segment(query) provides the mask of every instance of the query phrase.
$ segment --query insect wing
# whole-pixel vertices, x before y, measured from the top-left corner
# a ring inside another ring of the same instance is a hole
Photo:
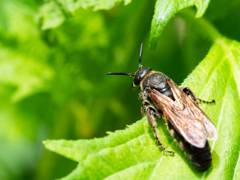
[[[169,84],[172,90],[175,101],[168,97],[160,93],[156,90],[152,90],[149,94],[150,96],[155,102],[163,112],[165,117],[173,126],[184,138],[188,142],[196,147],[201,148],[205,147],[206,139],[215,140],[217,139],[217,132],[214,126],[203,111],[199,108],[197,104],[186,95],[172,80],[168,80],[168,84]]]
[[[194,116],[192,120],[195,120],[194,117],[200,121],[203,125],[206,131],[208,140],[214,140],[214,141],[218,139],[218,134],[216,129],[212,122],[209,119],[202,109],[191,99],[178,87],[172,80],[169,80],[169,84],[172,89],[174,96],[178,101],[179,103],[183,102],[186,106],[187,105],[189,111],[191,111],[191,115],[193,115]]]

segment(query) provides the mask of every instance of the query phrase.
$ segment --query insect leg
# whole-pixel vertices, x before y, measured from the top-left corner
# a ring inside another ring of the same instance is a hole
[[[146,115],[146,111],[145,107],[149,106],[150,104],[147,100],[147,94],[143,92],[139,93],[138,94],[138,98],[141,102],[142,100],[141,113],[143,116]]]
[[[209,104],[217,102],[213,99],[212,101],[206,101],[199,98],[198,99],[199,101],[205,103]]]
[[[193,92],[190,88],[186,87],[184,87],[183,90],[187,95],[190,95],[194,102],[195,101],[198,105],[198,101],[201,102],[210,104],[211,103],[215,103],[215,100],[210,101],[206,101],[199,98],[194,94],[196,93],[193,93]]]
[[[169,151],[165,149],[161,143],[157,133],[157,129],[156,128],[157,124],[153,117],[157,115],[158,117],[162,117],[162,115],[158,113],[156,113],[156,111],[150,106],[149,106],[145,109],[147,109],[146,112],[147,110],[146,114],[147,112],[147,117],[148,121],[151,126],[153,130],[154,135],[158,143],[159,147],[161,147],[163,151],[167,152],[165,153],[170,153],[174,155],[174,152],[173,151]]]
[[[152,108],[153,110],[153,108],[147,100],[145,101],[143,101],[142,104],[141,109],[141,113],[143,116],[146,115],[146,106],[148,108]],[[151,112],[154,117],[154,118],[161,119],[163,115],[161,114],[163,113],[159,113],[157,112],[153,111]]]
[[[136,88],[135,87],[134,81],[131,86],[132,86],[132,89]]]
[[[196,95],[195,96],[195,92],[194,94],[193,92],[190,88],[186,87],[185,86],[182,90],[188,95],[190,95],[193,101],[198,104],[198,99]]]
[[[146,113],[145,107],[149,105],[150,104],[146,101],[143,101],[142,104],[141,109],[141,113],[143,116],[147,114]]]
[[[143,101],[147,99],[146,95],[143,93],[138,93],[138,99],[141,101]]]

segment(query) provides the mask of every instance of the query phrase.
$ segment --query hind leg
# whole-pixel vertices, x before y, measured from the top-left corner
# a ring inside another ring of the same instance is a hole
[[[199,98],[194,94],[196,93],[192,93],[194,92],[190,89],[191,88],[186,87],[182,88],[182,89],[186,94],[191,96],[192,100],[198,104],[198,102],[201,102],[209,104],[214,103],[215,103],[215,100],[210,101],[206,101]]]

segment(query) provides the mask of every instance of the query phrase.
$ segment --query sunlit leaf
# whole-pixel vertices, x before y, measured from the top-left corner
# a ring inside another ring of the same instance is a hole
[[[224,179],[235,176],[239,170],[237,166],[239,159],[239,147],[240,127],[238,122],[240,118],[240,109],[239,105],[240,101],[239,95],[240,89],[240,45],[238,42],[223,38],[219,38],[214,44],[206,57],[184,82],[182,86],[188,86],[201,98],[207,100],[216,99],[216,105],[208,105],[202,104],[201,106],[212,121],[216,127],[219,134],[218,140],[210,143],[213,151],[212,155],[213,157],[212,167],[204,174],[198,172],[184,155],[183,151],[179,148],[166,131],[162,121],[160,125],[164,127],[159,128],[161,138],[167,149],[175,151],[176,155],[174,157],[162,154],[155,143],[150,126],[145,118],[130,126],[125,130],[117,131],[104,138],[89,140],[67,141],[69,140],[49,140],[45,142],[46,148],[63,155],[79,163],[78,167],[69,175],[64,179],[159,179],[159,175],[163,179],[191,179],[204,177],[207,179],[215,179],[216,176],[219,179]]]
[[[157,42],[158,41],[161,34],[166,25],[173,16],[178,12],[183,9],[187,7],[193,6],[195,5],[197,9],[197,12],[196,17],[201,17],[204,13],[208,5],[210,0],[188,0],[184,1],[178,0],[157,0],[156,4],[155,5],[155,10],[153,18],[151,27],[150,40],[150,47],[151,49],[155,49]]]
[[[110,0],[112,1],[106,0],[97,0],[99,1],[93,0],[75,0],[77,1],[70,0],[72,1],[60,0],[55,1],[51,0],[53,1],[48,1],[44,3],[44,4],[40,10],[38,19],[42,25],[42,30],[53,28],[58,26],[64,21],[66,17],[73,15],[75,11],[79,8],[81,8],[85,9],[91,7],[92,7],[94,11],[99,10],[107,10],[113,8],[115,4],[123,1],[125,6],[131,2],[131,0]]]

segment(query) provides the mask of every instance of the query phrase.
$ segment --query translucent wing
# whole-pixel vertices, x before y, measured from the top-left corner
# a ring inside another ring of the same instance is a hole
[[[168,84],[170,85],[175,100],[172,99],[160,93],[156,90],[152,90],[149,94],[150,96],[155,102],[163,112],[166,119],[173,125],[174,129],[178,131],[184,138],[188,142],[196,147],[201,148],[205,147],[206,139],[213,140],[217,140],[218,136],[217,131],[215,127],[205,114],[194,101],[187,96],[187,94],[182,91],[172,80],[168,80]]]

